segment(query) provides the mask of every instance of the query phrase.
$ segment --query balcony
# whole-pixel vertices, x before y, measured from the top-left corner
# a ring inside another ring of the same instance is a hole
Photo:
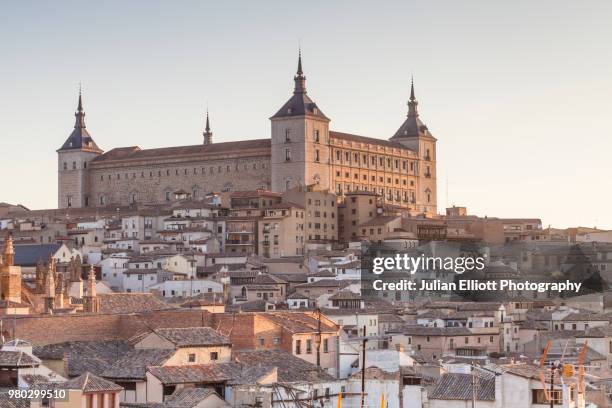
[[[226,245],[253,245],[254,243],[253,241],[233,240],[226,240]]]
[[[227,231],[228,233],[235,234],[244,234],[248,235],[253,234],[255,233],[253,231],[245,230],[240,230],[236,231]]]

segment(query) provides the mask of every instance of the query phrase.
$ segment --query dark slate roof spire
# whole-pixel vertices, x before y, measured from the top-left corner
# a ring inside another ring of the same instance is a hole
[[[392,137],[391,140],[398,139],[416,137],[421,137],[425,136],[430,137],[434,137],[430,134],[426,125],[420,120],[418,110],[417,111],[418,102],[415,96],[414,81],[412,77],[411,81],[410,92],[410,97],[408,103],[408,111],[406,120],[404,122]]]
[[[298,63],[297,74],[298,76],[302,76],[303,74],[302,64],[301,55],[301,47],[299,48],[298,57]]]
[[[204,138],[204,143],[205,145],[212,144],[212,132],[210,127],[209,116],[208,108],[207,107],[206,114],[206,121],[205,130],[203,134]]]
[[[83,112],[82,101],[82,86],[80,82],[79,84],[79,95],[77,111],[79,112]]]
[[[414,85],[414,81],[412,77],[411,79],[411,85],[410,98],[408,104],[408,117],[416,117],[418,116],[417,105],[418,107],[418,102],[415,97]]]
[[[77,110],[75,113],[75,119],[76,117],[75,125],[75,129],[80,128],[84,128],[86,127],[84,117],[85,119],[85,113],[83,109],[82,98],[82,87],[80,83],[79,84],[79,93]]]
[[[285,117],[306,116],[317,117],[329,122],[329,119],[321,111],[313,100],[307,95],[305,83],[306,79],[303,70],[301,54],[301,47],[298,53],[298,62],[296,74],[294,75],[295,86],[293,94],[289,100],[271,117],[271,119]]]
[[[294,78],[295,83],[294,94],[301,93],[305,94],[306,92],[306,88],[305,84],[306,78],[303,72],[302,63],[301,52],[301,48],[299,49],[298,58],[298,66],[296,74]]]
[[[79,92],[77,109],[75,113],[75,123],[73,131],[59,150],[67,150],[78,149],[99,152],[103,152],[95,143],[86,129],[85,120],[85,112],[83,107],[82,94],[82,88],[79,83]]]

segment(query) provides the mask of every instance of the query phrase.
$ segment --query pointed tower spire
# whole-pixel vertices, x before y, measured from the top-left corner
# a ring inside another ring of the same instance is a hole
[[[75,125],[75,129],[82,129],[86,128],[85,122],[84,117],[85,119],[85,113],[83,108],[82,97],[82,87],[80,83],[79,86],[79,90],[78,103],[77,110],[75,113],[75,119],[76,117]]]
[[[96,145],[86,128],[85,119],[85,112],[83,106],[82,87],[79,83],[78,105],[75,113],[75,122],[74,129],[68,138],[59,150],[67,150],[80,149],[98,153],[102,153],[102,150]]]
[[[83,112],[82,99],[82,86],[80,82],[79,84],[79,96],[78,103],[77,112]]]
[[[408,117],[417,117],[418,113],[417,108],[418,102],[415,97],[414,84],[413,76],[411,79],[411,85],[410,98],[408,104]]]
[[[204,145],[207,145],[212,144],[212,135],[213,135],[210,127],[209,114],[208,108],[207,107],[206,114],[206,118],[205,131],[203,132],[204,140]]]
[[[304,74],[301,55],[301,47],[298,51],[298,61],[296,74],[294,76],[295,86],[293,94],[290,98],[271,118],[272,119],[283,117],[291,117],[307,115],[310,117],[317,117],[328,122],[330,121],[321,111],[315,102],[307,95],[305,83],[306,77]]]
[[[51,298],[55,298],[55,278],[56,268],[55,261],[50,254],[47,268],[47,272],[45,282],[45,291],[46,297]]]
[[[52,314],[55,307],[55,275],[56,271],[55,262],[51,254],[50,254],[47,266],[47,270],[45,275],[44,286],[44,312],[47,313]]]
[[[305,84],[306,78],[303,71],[302,65],[301,50],[300,46],[298,54],[298,65],[296,74],[294,78],[295,83],[294,94],[302,93],[305,94],[306,92],[306,88]]]
[[[407,117],[391,139],[401,139],[425,136],[427,135],[432,137],[426,125],[420,120],[418,109],[417,111],[418,102],[415,95],[414,83],[414,79],[411,77],[410,90],[410,96],[407,103],[408,107]]]
[[[101,299],[97,296],[96,287],[96,278],[95,271],[93,263],[90,267],[90,269],[87,280],[87,294],[83,298],[83,311],[87,313],[96,313],[100,311]]]
[[[303,74],[302,64],[301,55],[301,48],[300,46],[298,53],[298,63],[297,74],[298,76],[302,76]]]
[[[96,292],[96,278],[94,266],[95,265],[91,264],[89,272],[87,282],[87,296],[90,297],[96,297],[97,293]]]

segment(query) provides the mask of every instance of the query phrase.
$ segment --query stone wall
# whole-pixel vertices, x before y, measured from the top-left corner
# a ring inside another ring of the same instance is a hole
[[[172,198],[172,193],[181,189],[186,191],[196,198],[201,197],[210,192],[253,190],[259,188],[269,189],[271,177],[269,155],[258,156],[170,163],[149,162],[131,163],[126,166],[121,165],[111,166],[93,166],[90,173],[91,195],[93,199],[92,205],[97,206],[112,204],[128,205],[134,201],[145,203],[160,203]]]

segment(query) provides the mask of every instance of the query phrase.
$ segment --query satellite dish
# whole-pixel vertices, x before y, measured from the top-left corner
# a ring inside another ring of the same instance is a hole
[[[377,213],[380,214],[384,213],[383,212],[383,209],[380,207],[377,208]]]

